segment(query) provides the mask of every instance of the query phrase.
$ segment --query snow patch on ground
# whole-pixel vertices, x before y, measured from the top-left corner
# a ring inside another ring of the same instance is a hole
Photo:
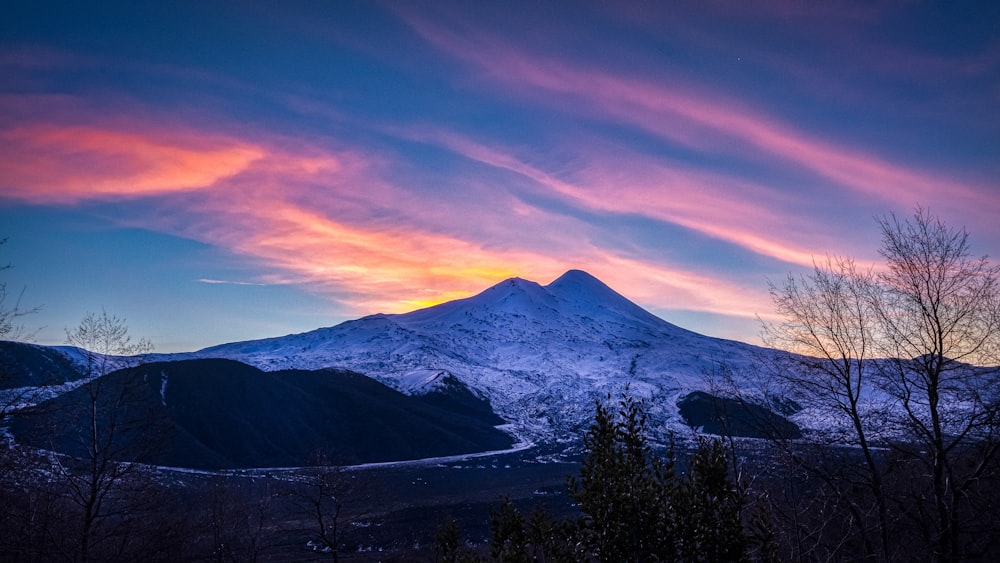
[[[167,406],[166,397],[166,392],[168,381],[168,375],[165,370],[161,372],[161,383],[159,393],[160,393],[161,403],[163,406]]]
[[[430,369],[420,368],[402,374],[398,377],[396,385],[397,389],[407,394],[414,395],[422,395],[432,391],[440,386],[445,378],[449,375],[446,371],[435,369]]]

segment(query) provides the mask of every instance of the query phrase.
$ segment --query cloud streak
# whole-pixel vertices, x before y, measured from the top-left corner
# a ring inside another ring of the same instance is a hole
[[[234,294],[235,299],[193,306],[239,310],[244,283],[273,286],[253,293],[284,311],[321,295],[334,318],[407,310],[469,295],[506,277],[517,275],[545,283],[569,268],[584,268],[642,305],[746,329],[754,315],[771,310],[765,280],[811,266],[814,254],[847,254],[865,263],[875,260],[876,215],[906,212],[918,203],[996,246],[1000,209],[992,145],[996,144],[999,44],[993,37],[919,36],[911,31],[931,21],[889,3],[859,10],[842,4],[805,7],[778,0],[752,9],[705,1],[671,6],[589,3],[470,7],[463,4],[335,4],[246,15],[237,27],[216,12],[198,30],[164,12],[136,7],[133,33],[106,36],[101,51],[66,47],[93,43],[83,26],[65,28],[59,41],[31,28],[0,45],[0,210],[27,232],[36,217],[74,221],[59,232],[100,231],[101,257],[135,247],[135,228],[163,233],[158,288],[174,283],[189,296]],[[190,32],[183,42],[133,43],[172,27]],[[79,17],[111,22],[122,14],[96,7]],[[55,264],[45,244],[37,241],[36,268]],[[140,285],[114,288],[146,305]],[[124,261],[106,267],[134,270]]]
[[[403,16],[417,33],[445,53],[472,66],[490,84],[505,87],[509,93],[561,111],[570,111],[590,119],[601,119],[651,133],[664,142],[710,156],[722,156],[734,162],[760,164],[775,173],[795,173],[814,184],[827,186],[828,197],[874,198],[890,208],[907,209],[918,203],[970,210],[975,224],[989,224],[990,218],[1000,212],[1000,203],[990,182],[955,180],[955,174],[942,174],[915,166],[894,163],[860,148],[845,146],[820,138],[752,108],[742,100],[704,88],[680,77],[647,75],[641,78],[538,52],[526,52],[504,39],[471,25],[449,27],[409,12]],[[802,264],[806,255],[762,234],[727,233],[721,222],[702,222],[708,234],[713,230],[729,241],[744,241],[751,250]]]
[[[89,126],[64,126],[49,124],[38,124],[13,128],[0,133],[0,195],[34,203],[66,203],[88,199],[128,198],[183,191],[203,189],[222,179],[242,172],[264,155],[258,148],[230,139],[208,139],[196,134],[153,135]]]
[[[512,236],[506,241],[469,235],[488,223],[494,225],[480,234],[490,238],[525,230],[537,238],[542,225],[564,224],[580,238],[588,228],[532,206],[511,195],[497,196],[479,206],[448,200],[447,193],[431,201],[414,193],[413,186],[394,184],[380,173],[388,157],[356,147],[335,149],[314,141],[291,141],[263,132],[238,137],[216,130],[147,121],[126,129],[89,124],[21,124],[0,134],[18,148],[17,154],[3,157],[6,196],[34,203],[69,205],[118,197],[133,200],[134,215],[119,218],[123,225],[151,229],[207,243],[266,264],[268,270],[253,282],[203,278],[200,283],[250,285],[299,284],[332,297],[346,313],[401,312],[469,295],[506,277],[521,276],[547,280],[580,263],[631,295],[672,300],[684,308],[719,312],[739,301],[737,286],[694,273],[627,259],[581,240],[552,240],[530,248]],[[617,207],[601,206],[600,190],[564,182],[511,156],[459,137],[440,135],[433,139],[471,160],[519,174],[576,202],[607,211],[630,212],[639,202],[626,199]],[[470,187],[483,178],[452,178],[453,183]],[[750,310],[739,306],[729,314],[750,315]],[[445,225],[442,215],[453,218]]]
[[[204,278],[196,280],[201,283],[212,285],[226,285],[249,286],[263,286],[268,285],[261,283],[240,281],[224,280]]]
[[[407,212],[393,207],[413,199],[404,189],[389,184],[374,172],[381,157],[352,149],[337,150],[313,143],[294,142],[261,132],[250,141],[214,131],[154,121],[137,122],[129,129],[101,126],[96,116],[90,124],[23,123],[0,132],[0,173],[3,197],[35,204],[73,205],[92,201],[128,199],[138,202],[134,217],[120,217],[121,224],[156,230],[205,242],[264,262],[273,273],[262,275],[265,282],[304,284],[339,298],[352,313],[397,312],[466,295],[502,278],[539,270],[556,271],[556,259],[529,251],[497,248],[449,235],[417,229],[411,224],[373,219],[383,209],[404,217]],[[201,283],[234,283],[206,278]]]
[[[640,156],[616,153],[611,146],[577,146],[587,164],[577,171],[578,181],[562,180],[506,150],[485,146],[475,140],[448,132],[433,134],[424,132],[414,136],[448,148],[468,158],[525,176],[554,193],[590,210],[639,215],[672,223],[780,260],[803,265],[810,265],[817,237],[793,237],[790,232],[801,226],[799,218],[791,214],[781,215],[780,206],[787,198],[755,183],[720,174],[688,169],[682,166],[667,166]],[[762,233],[761,225],[775,225],[779,227]]]

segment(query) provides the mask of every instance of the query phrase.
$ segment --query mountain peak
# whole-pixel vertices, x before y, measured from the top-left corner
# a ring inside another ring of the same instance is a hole
[[[431,307],[397,315],[392,317],[404,323],[443,322],[460,322],[473,311],[516,312],[553,307],[552,298],[542,286],[536,282],[513,276],[498,283],[473,296],[443,303]]]
[[[617,292],[589,273],[576,269],[571,269],[546,286],[518,277],[505,279],[474,296],[399,315],[394,317],[406,323],[435,321],[452,323],[459,322],[474,311],[476,316],[484,314],[513,314],[521,317],[534,318],[549,317],[556,320],[561,315],[579,316],[593,318],[626,317],[646,323],[660,324],[664,322]]]
[[[631,304],[629,300],[612,289],[599,279],[584,271],[571,269],[549,284],[544,289],[563,300],[576,302],[583,301],[597,303],[609,301],[614,302],[626,301]]]
[[[265,341],[217,347],[201,355],[234,358],[268,370],[334,367],[370,374],[400,391],[420,395],[427,389],[450,391],[443,383],[447,374],[474,394],[486,397],[497,412],[527,436],[542,436],[552,428],[578,428],[588,415],[594,399],[629,383],[635,391],[663,406],[653,416],[664,427],[680,419],[675,407],[679,390],[704,390],[704,373],[716,367],[717,357],[738,366],[754,361],[749,346],[707,338],[674,326],[632,302],[589,273],[576,269],[567,271],[546,286],[518,277],[506,279],[475,295],[407,313],[372,316],[309,333]]]
[[[663,322],[653,315],[614,290],[593,275],[581,270],[571,269],[549,284],[544,289],[561,301],[581,311],[596,314],[600,311],[610,312],[631,317],[638,320]]]
[[[512,277],[501,282],[468,299],[468,303],[474,303],[480,306],[503,309],[542,304],[549,304],[551,298],[546,289],[536,282],[517,277]]]
[[[580,288],[585,288],[591,291],[613,291],[604,283],[594,276],[582,270],[574,269],[569,269],[546,287],[548,289],[574,286]]]
[[[538,286],[536,282],[519,277],[512,277],[499,282],[489,289],[505,287],[517,287],[522,288]]]

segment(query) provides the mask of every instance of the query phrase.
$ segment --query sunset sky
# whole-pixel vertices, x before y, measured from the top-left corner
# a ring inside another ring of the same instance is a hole
[[[513,275],[547,284],[569,268],[583,269],[669,322],[709,335],[758,342],[759,319],[773,314],[766,283],[803,270],[825,254],[851,255],[864,264],[877,260],[879,214],[910,215],[919,204],[951,225],[968,228],[976,254],[1000,255],[1000,3],[732,1],[652,2],[463,2],[23,2],[6,6],[0,22],[0,239],[9,300],[24,288],[22,305],[43,308],[23,321],[41,344],[60,344],[88,310],[126,317],[134,335],[149,337],[161,352],[193,350],[213,344],[301,332],[378,312],[397,313],[473,294]]]

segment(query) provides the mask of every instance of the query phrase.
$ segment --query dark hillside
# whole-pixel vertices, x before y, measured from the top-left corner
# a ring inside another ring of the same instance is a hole
[[[442,379],[440,385],[427,393],[416,397],[422,401],[446,411],[462,415],[492,425],[500,425],[506,422],[492,410],[489,402],[476,396],[470,389],[456,378],[449,374]]]
[[[147,364],[129,372],[116,372],[103,379],[107,390],[134,383],[137,390],[129,396],[130,427],[125,439],[157,444],[142,461],[162,465],[209,469],[256,467],[286,467],[307,465],[319,451],[336,463],[363,463],[425,458],[508,448],[513,440],[494,426],[498,421],[478,411],[483,405],[448,404],[407,396],[358,373],[337,370],[265,372],[232,360],[205,359]],[[75,433],[88,404],[85,388],[79,388],[16,417],[13,427],[18,439],[41,446],[51,443],[66,453],[80,453]],[[129,447],[122,451],[140,452],[142,447]]]
[[[688,425],[709,434],[759,438],[774,436],[793,439],[801,437],[801,431],[798,426],[783,416],[763,406],[745,403],[729,398],[716,396],[696,390],[682,398],[678,403],[679,412]]]
[[[57,350],[52,348],[19,342],[0,341],[0,389],[9,389],[23,387],[35,387],[60,384],[78,379],[82,376],[69,359]]]

